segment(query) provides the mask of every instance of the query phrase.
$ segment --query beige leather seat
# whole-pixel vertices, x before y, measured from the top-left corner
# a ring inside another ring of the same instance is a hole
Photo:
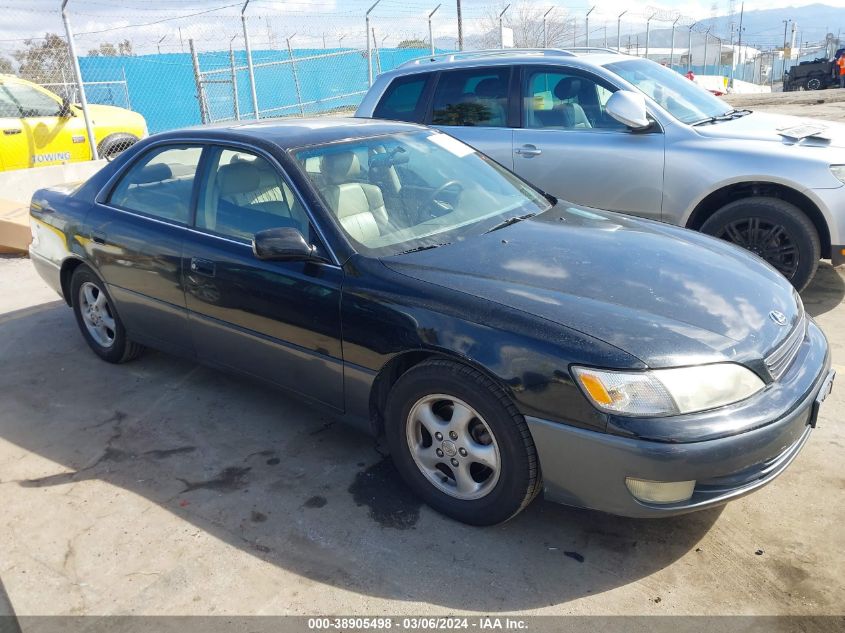
[[[325,155],[322,160],[321,170],[326,183],[322,191],[331,210],[336,216],[343,228],[353,239],[366,245],[381,236],[381,229],[387,226],[388,220],[382,193],[378,186],[367,183],[357,182],[361,172],[359,159],[352,151]]]

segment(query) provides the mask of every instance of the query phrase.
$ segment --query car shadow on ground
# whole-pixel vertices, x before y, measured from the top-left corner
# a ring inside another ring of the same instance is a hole
[[[115,367],[99,360],[84,346],[69,309],[59,302],[0,316],[0,390],[9,404],[0,411],[0,437],[34,454],[35,471],[22,478],[0,473],[5,486],[18,486],[38,495],[53,491],[58,495],[70,485],[97,479],[136,493],[221,540],[267,562],[311,580],[369,596],[429,603],[457,610],[493,612],[538,608],[562,603],[629,584],[661,570],[693,550],[719,517],[720,509],[662,520],[633,520],[558,506],[539,500],[514,519],[497,527],[474,528],[451,521],[422,506],[398,479],[392,465],[374,441],[310,407],[252,381],[211,370],[164,354],[149,352],[134,362]],[[103,552],[124,551],[111,527],[101,527]],[[139,511],[129,508],[116,519],[121,529],[144,524]],[[76,556],[99,556],[98,552],[77,551]],[[64,502],[55,496],[58,516]],[[168,548],[166,543],[152,543],[156,549]],[[24,468],[24,461],[7,467]]]
[[[814,317],[817,317],[832,310],[842,303],[845,296],[845,281],[839,272],[826,261],[822,261],[815,276],[808,286],[801,294],[807,313]]]

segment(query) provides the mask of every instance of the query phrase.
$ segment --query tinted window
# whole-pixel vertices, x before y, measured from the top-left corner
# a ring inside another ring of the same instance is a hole
[[[374,117],[402,121],[422,121],[424,114],[423,94],[430,77],[429,73],[398,78],[393,81],[388,87],[374,112]]]
[[[497,68],[445,72],[441,74],[434,94],[432,123],[438,125],[503,127],[507,125],[507,110],[510,68]]]
[[[595,128],[614,129],[624,129],[623,125],[610,117],[605,112],[606,101],[615,89],[611,86],[587,75],[561,69],[553,71],[539,70],[529,71],[526,75],[524,106],[524,120],[526,128],[544,128],[586,130]]]
[[[308,221],[306,213],[275,167],[262,157],[240,150],[216,149],[210,160],[211,165],[208,178],[202,187],[195,226],[223,235],[251,240],[256,232],[271,228],[289,227],[298,229],[307,236]]]
[[[110,203],[117,207],[187,224],[190,218],[190,205],[193,186],[202,148],[197,146],[169,146],[153,149],[131,167],[121,179],[111,194]]]
[[[0,98],[0,108],[3,116],[22,117],[32,117],[57,116],[60,109],[60,103],[49,96],[29,86],[13,82],[9,82],[0,86],[1,97]]]

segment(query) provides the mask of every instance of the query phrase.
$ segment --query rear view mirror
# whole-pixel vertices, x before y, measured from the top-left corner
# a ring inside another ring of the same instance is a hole
[[[648,119],[645,100],[643,94],[625,90],[618,90],[611,95],[606,105],[606,111],[609,116],[634,130],[642,130],[648,128],[651,124]]]
[[[257,259],[277,261],[305,261],[309,260],[322,261],[316,254],[316,247],[308,243],[298,229],[287,227],[262,230],[256,233],[253,239],[253,251]]]
[[[70,101],[66,97],[62,99],[62,102],[58,113],[58,117],[63,118],[68,118],[74,116]]]

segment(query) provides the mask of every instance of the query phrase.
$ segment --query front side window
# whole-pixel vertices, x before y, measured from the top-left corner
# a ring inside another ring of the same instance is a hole
[[[397,78],[389,85],[373,114],[374,118],[379,118],[412,122],[422,121],[424,114],[423,94],[430,79],[429,73]]]
[[[607,100],[612,93],[611,88],[584,74],[562,69],[550,71],[544,70],[529,71],[526,75],[524,98],[524,121],[527,128],[545,128],[575,130],[608,129],[624,129],[623,125],[606,114],[605,107]]]
[[[656,102],[664,109],[683,123],[693,123],[722,115],[731,110],[730,106],[682,75],[659,64],[644,59],[626,60],[606,65],[606,68],[620,76]]]
[[[151,150],[129,168],[117,184],[109,199],[110,204],[119,208],[143,213],[151,216],[185,224],[189,223],[192,192],[197,169],[202,151],[202,146],[162,146]]]
[[[440,75],[433,99],[432,124],[447,126],[470,126],[503,127],[507,126],[507,111],[510,68],[488,68],[445,72]]]
[[[211,150],[209,175],[201,188],[195,226],[221,235],[249,240],[258,232],[266,229],[287,227],[295,228],[307,236],[309,223],[304,209],[274,166],[264,158],[242,150],[216,148]]]
[[[5,102],[9,106],[0,106],[4,111],[13,107],[17,110],[17,114],[11,116],[26,118],[31,117],[51,117],[58,116],[61,106],[58,101],[30,86],[13,82],[0,85],[0,92],[5,93],[0,102]]]
[[[436,132],[424,131],[382,136],[305,148],[292,153],[302,171],[314,186],[335,222],[360,252],[372,256],[387,256],[445,243],[457,242],[483,233],[506,219],[540,213],[550,208],[551,204],[541,193],[497,164],[451,136]]]

